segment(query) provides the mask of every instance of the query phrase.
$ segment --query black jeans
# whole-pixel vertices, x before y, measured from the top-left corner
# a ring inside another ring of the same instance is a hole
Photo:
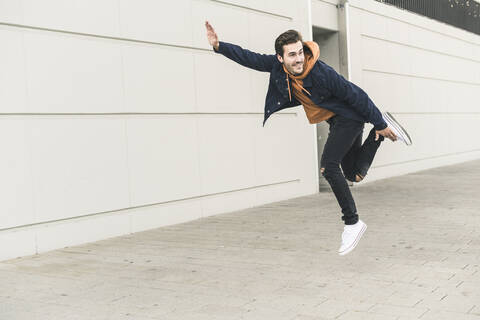
[[[321,159],[322,174],[328,182],[341,208],[343,214],[342,219],[347,225],[355,224],[359,220],[354,200],[346,180],[356,181],[356,175],[358,174],[365,177],[372,163],[377,150],[384,138],[382,135],[375,142],[375,130],[373,127],[366,139],[362,145],[362,139],[364,123],[337,115],[327,120],[330,126],[329,133]]]

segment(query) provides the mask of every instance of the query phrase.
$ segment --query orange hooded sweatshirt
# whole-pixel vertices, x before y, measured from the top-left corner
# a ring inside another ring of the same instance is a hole
[[[293,93],[299,102],[303,105],[305,112],[310,124],[318,123],[333,117],[335,113],[314,104],[310,98],[311,94],[303,87],[303,79],[307,76],[314,66],[319,57],[320,51],[317,43],[310,41],[303,42],[305,59],[304,62],[304,68],[302,74],[297,76],[290,74],[283,64],[283,68],[287,76],[287,83],[289,83],[288,78],[289,76],[292,81]],[[291,102],[291,89],[289,84],[288,90]]]

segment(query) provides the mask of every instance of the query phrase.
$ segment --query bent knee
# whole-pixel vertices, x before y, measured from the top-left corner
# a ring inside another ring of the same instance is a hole
[[[331,177],[338,176],[336,175],[341,175],[343,176],[340,168],[339,165],[328,165],[328,164],[325,166],[320,168],[320,171],[323,176],[327,179],[328,179]]]

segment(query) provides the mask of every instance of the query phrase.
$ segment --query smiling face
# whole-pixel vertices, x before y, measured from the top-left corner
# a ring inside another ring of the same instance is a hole
[[[299,75],[303,72],[304,66],[304,56],[303,45],[302,40],[294,43],[288,44],[283,46],[283,57],[278,54],[277,55],[278,60],[285,65],[286,69],[293,75]]]

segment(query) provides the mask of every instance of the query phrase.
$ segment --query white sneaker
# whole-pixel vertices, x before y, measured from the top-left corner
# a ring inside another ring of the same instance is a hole
[[[388,125],[389,128],[394,132],[398,139],[402,141],[407,145],[411,145],[412,141],[410,137],[407,132],[393,116],[388,112],[381,113],[383,118]]]
[[[359,220],[356,224],[352,225],[345,225],[344,230],[342,234],[342,242],[341,246],[339,250],[339,255],[345,255],[350,252],[355,248],[366,229],[367,229],[367,225],[363,221]]]

